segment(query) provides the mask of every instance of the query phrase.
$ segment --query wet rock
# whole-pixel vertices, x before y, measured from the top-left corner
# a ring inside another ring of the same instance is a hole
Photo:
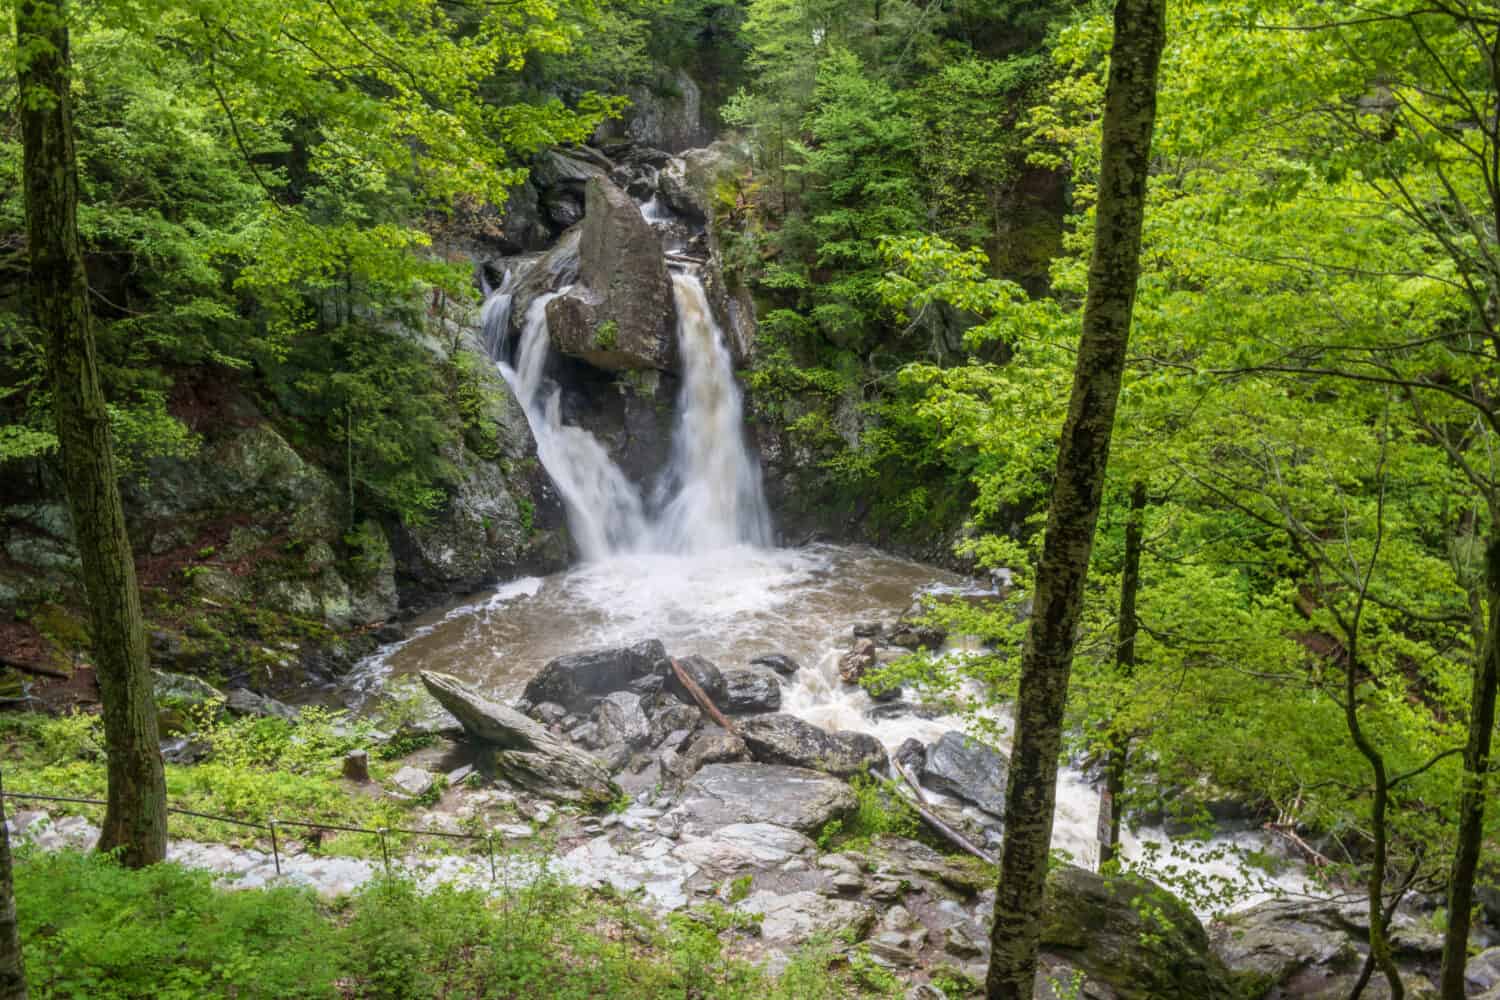
[[[909,738],[902,742],[894,754],[894,760],[914,775],[920,775],[925,764],[926,756],[926,749],[920,740]]]
[[[601,697],[611,692],[624,690],[633,680],[651,674],[658,663],[666,658],[665,648],[659,640],[648,640],[627,647],[572,654],[556,658],[545,665],[527,684],[523,696],[534,704],[553,702],[574,713],[587,714]]]
[[[612,802],[619,792],[607,773],[596,761],[553,736],[544,727],[508,707],[492,701],[448,675],[423,670],[420,677],[432,695],[460,720],[471,739],[487,745],[491,752],[488,761],[498,773],[521,788],[549,798],[591,805]]]
[[[1327,980],[1357,972],[1365,950],[1369,926],[1359,906],[1271,900],[1226,916],[1216,926],[1212,944],[1216,955],[1239,974],[1252,974],[1270,986],[1317,979]]]
[[[637,678],[629,683],[627,690],[640,696],[644,708],[655,703],[655,698],[663,689],[665,678],[659,674],[653,674]]]
[[[794,942],[801,945],[814,935],[823,934],[856,941],[866,937],[874,920],[874,912],[870,907],[852,900],[829,898],[808,890],[783,895],[761,889],[735,907],[739,912],[761,916],[761,937],[768,942]]]
[[[781,675],[789,677],[801,669],[800,664],[793,658],[781,653],[768,653],[756,657],[750,661],[751,665],[767,667]]]
[[[947,633],[943,630],[935,627],[909,622],[899,622],[885,639],[892,645],[914,651],[918,649],[939,650],[947,639]]]
[[[887,754],[878,740],[869,734],[850,732],[829,732],[785,712],[748,718],[740,723],[741,733],[755,760],[770,764],[784,764],[807,768],[842,777],[848,777],[871,770],[884,771],[888,764]]]
[[[676,659],[677,664],[704,692],[716,706],[722,707],[726,698],[726,683],[723,675],[716,665],[704,657],[695,655]],[[675,671],[670,671],[670,666],[665,676],[664,690],[686,703],[696,704],[691,695],[676,677]]]
[[[586,211],[580,230],[578,284],[546,305],[549,333],[560,351],[598,368],[613,371],[652,369],[670,372],[676,368],[674,291],[662,253],[660,236],[642,217],[637,204],[603,175],[590,179],[586,187]]]
[[[916,704],[901,699],[873,706],[866,715],[872,721],[880,722],[909,716],[922,719],[937,719],[948,713],[940,706]]]
[[[662,752],[662,770],[680,782],[687,780],[707,765],[750,761],[751,757],[748,747],[741,737],[730,733],[717,726],[708,726],[675,749]]]
[[[717,763],[704,766],[685,786],[678,804],[668,815],[679,815],[684,833],[703,835],[734,823],[769,823],[810,834],[819,831],[828,821],[851,813],[857,804],[853,793],[844,782],[820,773],[794,767],[749,763]]]
[[[696,729],[702,720],[702,712],[696,706],[686,704],[674,698],[662,698],[650,713],[650,746],[659,747],[672,733],[680,731],[690,733]]]
[[[235,688],[226,693],[225,707],[230,713],[241,716],[273,717],[291,721],[299,717],[299,710],[272,698],[264,696],[243,688]]]
[[[878,639],[882,634],[884,630],[882,623],[875,621],[855,623],[852,628],[852,633],[855,639],[864,638]]]
[[[753,669],[723,671],[725,690],[725,699],[719,707],[728,714],[777,711],[781,704],[781,688],[776,676],[768,671]]]
[[[1005,789],[1009,762],[1006,756],[961,732],[949,731],[927,749],[920,780],[924,786],[970,803],[996,817],[1003,817],[1005,809]]]
[[[1135,878],[1108,878],[1071,866],[1057,867],[1048,875],[1041,933],[1042,948],[1084,970],[1090,980],[1109,986],[1120,1000],[1233,1000],[1238,996],[1220,959],[1210,949],[1206,932],[1196,916],[1181,900],[1146,880]]]
[[[875,665],[878,659],[876,643],[867,637],[856,640],[852,649],[841,657],[838,663],[838,673],[843,682],[849,684],[857,684],[869,668]]]
[[[554,702],[542,702],[531,707],[526,714],[541,723],[548,726],[559,725],[568,717],[569,713],[565,707]]]
[[[621,744],[632,750],[647,746],[651,735],[651,726],[641,706],[641,700],[638,695],[623,691],[617,691],[605,696],[596,707],[593,718],[596,729],[596,738],[603,745]]]

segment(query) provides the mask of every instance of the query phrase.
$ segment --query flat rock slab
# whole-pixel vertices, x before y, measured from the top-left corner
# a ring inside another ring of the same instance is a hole
[[[678,804],[672,811],[683,833],[701,835],[735,824],[767,823],[810,834],[820,830],[828,821],[852,813],[857,804],[853,791],[842,781],[818,772],[789,766],[751,763],[718,763],[705,765],[685,786]]]
[[[735,907],[740,912],[762,916],[761,935],[766,942],[806,942],[812,935],[823,933],[835,936],[850,934],[856,941],[866,936],[875,920],[875,911],[867,905],[851,900],[826,897],[816,892],[806,891],[783,894],[763,890],[754,893]]]
[[[675,857],[698,866],[716,877],[721,878],[747,871],[764,870],[780,866],[794,857],[815,853],[815,844],[807,837],[791,829],[766,823],[748,823],[726,825],[706,837],[690,840],[679,845],[673,852]]]
[[[640,888],[654,905],[666,910],[677,910],[687,905],[688,895],[683,884],[700,870],[696,865],[673,856],[674,843],[664,838],[655,838],[634,846],[628,854],[619,852],[606,835],[601,835],[574,849],[557,862],[555,867],[572,883],[587,886],[608,884],[621,893],[632,893]]]
[[[888,756],[882,744],[870,734],[846,731],[830,732],[787,713],[774,713],[744,719],[739,723],[741,734],[753,757],[762,763],[789,765],[811,769],[842,777],[849,777],[869,771],[884,771],[888,766]]]
[[[958,731],[949,731],[927,748],[920,781],[924,786],[961,799],[996,817],[1003,817],[1005,810],[1005,795],[1009,761],[1005,755]]]

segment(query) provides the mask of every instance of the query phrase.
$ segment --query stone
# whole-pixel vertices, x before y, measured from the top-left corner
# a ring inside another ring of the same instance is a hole
[[[206,742],[183,737],[161,740],[160,747],[164,762],[185,765],[197,763],[212,754],[212,745]]]
[[[816,850],[814,843],[804,835],[788,828],[767,823],[729,824],[711,832],[708,836],[685,841],[673,850],[674,856],[694,864],[715,878],[726,878],[748,871],[767,870],[773,867],[783,867],[798,857],[813,854]]]
[[[776,712],[781,706],[782,691],[776,676],[768,671],[753,669],[723,671],[725,690],[725,699],[718,707],[727,714],[738,714],[756,712]]]
[[[534,706],[526,713],[542,724],[550,726],[562,724],[569,714],[566,708],[554,702],[542,702]]]
[[[852,634],[855,639],[866,638],[878,639],[882,634],[884,630],[882,623],[878,621],[868,621],[853,624]]]
[[[228,690],[224,707],[232,714],[242,716],[273,717],[291,721],[299,716],[299,710],[275,699],[241,688]]]
[[[585,187],[585,215],[580,226],[578,280],[566,293],[547,303],[546,312],[550,336],[560,352],[607,371],[644,370],[674,371],[677,365],[673,287],[663,255],[660,235],[644,220],[635,201],[603,175],[590,178]]]
[[[734,908],[743,913],[761,916],[761,938],[768,942],[792,942],[800,945],[815,935],[820,934],[860,941],[867,935],[874,920],[874,912],[870,907],[852,900],[825,897],[813,891],[801,891],[783,895],[767,890],[758,890]]]
[[[1500,947],[1492,947],[1469,959],[1465,971],[1465,982],[1471,993],[1479,993],[1500,987]]]
[[[734,823],[768,823],[815,835],[831,820],[849,815],[857,805],[853,792],[844,782],[817,772],[786,766],[749,763],[716,763],[705,766],[685,785],[679,802],[668,815],[679,815],[684,833],[703,835]]]
[[[800,664],[790,656],[780,653],[768,653],[756,657],[749,661],[752,666],[766,666],[780,675],[789,677],[801,669]]]
[[[1238,973],[1253,974],[1269,984],[1280,984],[1296,976],[1316,972],[1324,977],[1356,967],[1363,952],[1363,943],[1367,938],[1367,923],[1354,907],[1341,907],[1335,904],[1270,900],[1225,916],[1215,927],[1212,943],[1216,955]]]
[[[1003,817],[1005,809],[1005,793],[1009,762],[1006,756],[961,732],[949,731],[927,748],[919,781],[926,787],[971,803],[992,816]]]
[[[657,664],[666,658],[665,648],[659,640],[647,640],[628,647],[571,654],[551,660],[526,685],[523,696],[535,705],[551,702],[562,706],[572,713],[587,714],[604,694],[625,690],[631,681],[652,673]]]
[[[419,676],[432,695],[460,720],[470,738],[487,746],[493,769],[518,787],[555,800],[590,805],[610,803],[619,792],[604,768],[594,759],[563,742],[539,724],[512,709],[492,701],[450,676],[424,670]]]
[[[751,759],[750,751],[741,737],[730,733],[717,726],[710,726],[701,730],[688,742],[683,743],[678,750],[662,753],[662,768],[665,773],[681,781],[688,780],[707,764],[747,761]]]
[[[593,719],[598,742],[606,746],[621,744],[633,750],[649,745],[651,733],[651,725],[642,709],[640,696],[627,691],[616,691],[605,696],[595,708]]]
[[[740,724],[741,734],[753,757],[762,763],[791,765],[821,771],[841,777],[848,777],[869,771],[884,771],[888,765],[887,754],[878,740],[869,734],[849,732],[829,732],[785,712],[744,719]]]
[[[609,885],[622,894],[642,891],[650,902],[664,910],[681,909],[687,905],[688,896],[683,884],[698,872],[697,866],[673,856],[674,844],[669,839],[657,838],[639,844],[628,853],[621,853],[606,835],[601,835],[574,849],[559,860],[558,866],[572,883],[587,886]]]
[[[1090,980],[1109,986],[1120,1000],[1234,1000],[1238,995],[1221,960],[1210,950],[1208,936],[1198,919],[1182,900],[1141,878],[1106,878],[1071,865],[1057,866],[1048,874],[1041,931],[1042,949],[1082,969]]]
[[[919,776],[925,766],[926,754],[926,749],[920,740],[913,738],[907,738],[897,749],[894,755],[894,760],[914,775]]]
[[[977,931],[968,924],[961,923],[947,927],[944,932],[944,951],[959,958],[977,958],[985,952],[987,943]]]
[[[844,872],[837,872],[832,877],[829,884],[836,893],[846,895],[857,895],[863,891],[865,887],[864,879],[860,876]]]
[[[457,787],[465,782],[473,775],[477,773],[475,767],[471,764],[465,764],[447,773],[446,778],[449,787]]]
[[[369,769],[369,756],[367,751],[360,749],[355,749],[346,754],[342,763],[342,773],[345,778],[354,782],[365,783],[371,780]]]
[[[434,788],[436,781],[436,776],[429,772],[422,769],[410,766],[402,766],[391,779],[393,785],[407,795],[414,797],[420,797],[428,793]]]
[[[221,691],[199,678],[189,675],[153,670],[153,692],[157,709],[159,727],[163,733],[183,732],[193,725],[195,715],[202,713],[216,714],[225,697]]]
[[[838,671],[841,680],[848,684],[857,684],[868,669],[876,664],[878,657],[876,643],[870,638],[861,638],[856,640],[851,650],[839,658]]]
[[[701,656],[695,655],[676,659],[676,663],[686,675],[696,683],[716,706],[722,709],[726,696],[726,688],[724,676],[715,664]],[[676,677],[676,673],[668,668],[664,689],[685,703],[697,704],[692,696]]]
[[[671,697],[657,706],[650,716],[650,744],[655,747],[661,746],[671,734],[678,732],[689,734],[697,728],[702,719],[702,711],[695,706],[683,703]]]

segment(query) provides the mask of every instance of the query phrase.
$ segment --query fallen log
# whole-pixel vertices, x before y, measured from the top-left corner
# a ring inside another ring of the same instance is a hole
[[[714,704],[712,700],[697,682],[672,657],[669,661],[677,679],[693,698],[702,710],[720,726],[732,735],[739,736],[739,730]]]
[[[927,807],[925,797],[919,785],[906,768],[898,761],[892,758],[891,763],[892,768],[904,781],[916,797],[916,801],[910,803],[921,819],[932,829],[960,849],[990,864],[997,864],[998,860],[941,819]]]

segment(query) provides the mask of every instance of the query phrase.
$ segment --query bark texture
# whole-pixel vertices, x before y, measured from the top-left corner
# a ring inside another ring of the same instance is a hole
[[[991,939],[992,951],[986,985],[989,1000],[1031,1000],[1035,980],[1043,895],[1052,832],[1057,768],[1075,635],[1097,519],[1134,305],[1156,100],[1156,83],[1165,34],[1165,0],[1117,0],[1114,12],[1115,29],[1105,103],[1096,232],[1070,406],[1062,433],[1030,628],[1023,656],[1007,795],[1004,840]]]
[[[4,806],[3,794],[0,794],[0,1000],[27,1000],[28,994],[13,885],[13,864]]]
[[[166,845],[165,788],[148,656],[135,571],[115,472],[108,415],[98,373],[85,270],[77,229],[78,186],[70,107],[68,34],[65,6],[61,0],[23,0],[16,7],[17,56],[24,152],[24,186],[35,322],[44,336],[66,488],[90,614],[93,655],[101,694],[108,761],[108,800],[98,848],[118,852],[121,862],[135,868],[161,861]]]
[[[1458,832],[1448,891],[1448,916],[1440,980],[1440,994],[1444,1000],[1463,1000],[1466,994],[1465,976],[1475,883],[1483,844],[1487,775],[1491,765],[1492,740],[1495,723],[1497,686],[1500,682],[1500,541],[1491,541],[1487,555],[1487,587],[1488,621],[1482,652],[1474,667],[1468,735],[1464,756],[1464,783],[1460,798]],[[1500,539],[1500,522],[1491,526],[1491,539]],[[1500,511],[1500,502],[1490,499],[1491,513]]]
[[[1116,658],[1116,672],[1126,679],[1134,674],[1136,662],[1136,641],[1139,628],[1136,609],[1140,580],[1140,563],[1143,544],[1143,522],[1146,499],[1145,482],[1136,481],[1132,488],[1130,513],[1126,528],[1124,557],[1121,576]],[[1117,732],[1111,738],[1106,768],[1106,777],[1110,810],[1107,838],[1101,849],[1101,865],[1117,859],[1120,841],[1122,806],[1130,738],[1129,734]]]

